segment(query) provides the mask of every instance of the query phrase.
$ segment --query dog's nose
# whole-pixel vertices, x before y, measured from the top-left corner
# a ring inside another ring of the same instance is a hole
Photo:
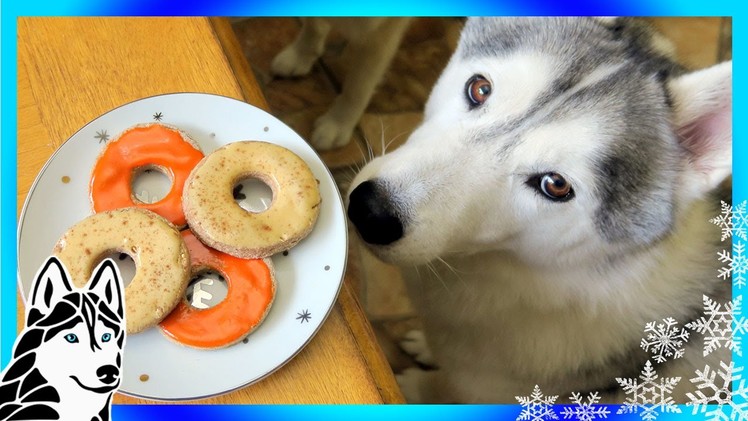
[[[119,370],[116,366],[112,365],[104,365],[97,369],[96,373],[100,381],[106,384],[110,384],[114,383],[119,375]]]
[[[401,220],[395,213],[391,202],[383,192],[381,187],[373,180],[368,180],[357,186],[351,193],[349,199],[348,216],[357,229],[364,241],[372,244],[385,245],[393,243],[403,236],[403,224]]]

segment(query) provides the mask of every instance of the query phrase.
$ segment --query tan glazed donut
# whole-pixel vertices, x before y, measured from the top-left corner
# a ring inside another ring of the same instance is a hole
[[[136,333],[155,325],[165,318],[182,299],[190,277],[190,259],[188,251],[179,231],[164,218],[151,211],[132,207],[97,213],[81,221],[69,229],[58,241],[53,252],[66,266],[77,287],[83,287],[86,280],[90,278],[93,270],[110,252],[127,253],[135,261],[136,275],[125,289],[126,324],[128,334]]]
[[[183,195],[183,205],[188,225],[195,235],[206,245],[231,255],[243,258],[263,258],[291,248],[310,233],[317,220],[321,200],[318,182],[305,162],[294,153],[283,147],[271,143],[256,141],[241,141],[228,144],[203,158],[192,172],[186,183]],[[232,193],[234,187],[242,178],[253,177],[262,181],[272,189],[273,199],[268,209],[259,213],[248,212],[237,204]]]

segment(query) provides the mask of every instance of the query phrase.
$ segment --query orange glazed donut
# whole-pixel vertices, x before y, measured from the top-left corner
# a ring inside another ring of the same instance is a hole
[[[166,336],[175,341],[191,347],[207,349],[223,348],[240,341],[260,325],[269,311],[275,296],[276,289],[273,266],[269,259],[241,259],[209,248],[200,242],[188,229],[181,233],[190,255],[193,276],[202,271],[210,269],[217,271],[226,279],[228,287],[227,297],[215,306],[205,309],[199,309],[191,306],[184,298],[176,307],[159,325]]]
[[[242,258],[261,258],[289,249],[295,245],[309,234],[317,221],[321,200],[318,182],[305,162],[290,150],[275,144],[258,141],[240,141],[225,145],[206,156],[193,170],[185,186],[183,197],[183,207],[190,228],[201,241],[212,248]],[[268,209],[258,213],[249,212],[240,207],[233,198],[232,192],[236,183],[246,177],[256,177],[269,186],[274,194]]]
[[[187,135],[174,128],[159,124],[150,124],[131,127],[123,132],[118,138],[108,143],[95,164],[90,181],[90,196],[94,213],[98,212],[136,206],[150,210],[162,216],[178,227],[183,227],[186,223],[181,201],[183,187],[191,171],[204,155]],[[155,168],[165,172],[172,182],[172,188],[163,199],[154,203],[143,203],[134,196],[131,186],[132,180],[138,172]]]

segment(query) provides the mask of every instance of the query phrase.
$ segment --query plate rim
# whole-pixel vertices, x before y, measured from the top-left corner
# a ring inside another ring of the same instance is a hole
[[[345,203],[329,167],[325,163],[317,151],[294,129],[269,112],[244,100],[220,94],[190,91],[164,93],[147,96],[124,103],[100,114],[83,125],[58,146],[46,161],[35,177],[24,200],[18,219],[16,233],[16,284],[24,306],[24,315],[28,313],[28,308],[20,272],[20,248],[22,231],[30,199],[43,176],[60,150],[76,136],[100,118],[121,108],[143,101],[163,97],[172,97],[184,95],[192,95],[212,97],[229,100],[251,107],[268,115],[285,126],[301,139],[322,165],[334,188],[338,202],[343,210],[344,248],[343,264],[340,279],[331,303],[319,324],[304,342],[286,359],[264,374],[243,384],[216,393],[199,396],[168,398],[158,398],[139,394],[118,389],[117,393],[136,398],[165,402],[178,402],[194,400],[202,400],[225,395],[258,383],[276,372],[296,357],[316,336],[326,322],[337,302],[345,282],[345,276],[347,271],[349,242],[348,233],[348,222],[345,216]]]

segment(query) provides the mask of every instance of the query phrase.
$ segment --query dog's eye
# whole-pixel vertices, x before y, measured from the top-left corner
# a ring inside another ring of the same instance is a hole
[[[492,91],[492,87],[490,82],[486,78],[481,75],[475,75],[470,78],[466,84],[466,88],[465,93],[471,108],[473,108],[482,105],[489,97]]]
[[[65,338],[67,342],[71,343],[75,343],[79,342],[77,335],[73,334],[74,333],[70,333],[66,335],[65,335],[64,339]]]
[[[567,201],[574,197],[574,192],[571,185],[564,177],[557,173],[545,173],[530,178],[527,183],[536,188],[548,198],[555,201]]]
[[[102,342],[108,342],[111,338],[111,334],[109,333],[104,333],[101,338]]]

